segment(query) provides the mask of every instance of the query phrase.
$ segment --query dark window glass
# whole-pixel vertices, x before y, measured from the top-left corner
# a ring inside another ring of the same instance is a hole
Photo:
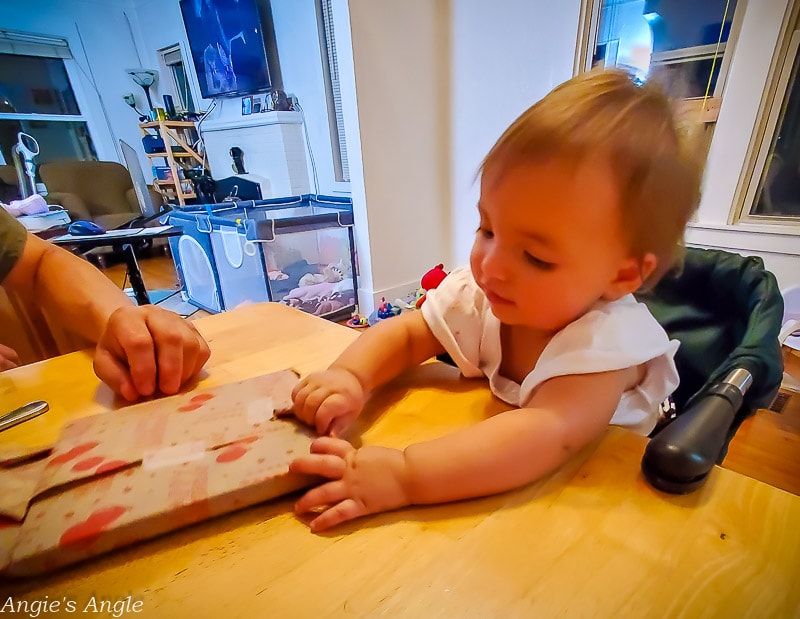
[[[80,111],[67,75],[63,60],[56,58],[0,54],[0,113],[80,115]]]

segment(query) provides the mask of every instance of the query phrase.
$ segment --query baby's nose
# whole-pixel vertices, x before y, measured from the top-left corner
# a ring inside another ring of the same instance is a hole
[[[484,274],[487,278],[498,280],[508,280],[510,273],[510,267],[508,257],[500,250],[495,247],[487,251],[482,262],[482,267]]]

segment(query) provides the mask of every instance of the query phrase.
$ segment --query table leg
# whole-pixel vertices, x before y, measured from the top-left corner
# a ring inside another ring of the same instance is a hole
[[[126,262],[128,275],[132,290],[133,290],[135,299],[138,305],[151,304],[143,279],[141,271],[139,267],[132,244],[123,244],[122,251]]]

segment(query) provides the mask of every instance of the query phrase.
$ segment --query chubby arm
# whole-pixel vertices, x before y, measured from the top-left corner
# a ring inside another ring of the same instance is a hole
[[[326,371],[308,375],[294,390],[293,397],[295,414],[306,423],[316,427],[318,433],[336,436],[357,417],[361,410],[366,394],[408,369],[445,351],[426,324],[421,312],[409,312],[383,321],[363,333],[346,349]]]
[[[356,450],[343,441],[324,437],[312,443],[312,454],[293,462],[291,470],[321,475],[333,480],[307,492],[295,506],[300,513],[327,507],[312,523],[312,530],[319,531],[359,516],[413,504],[432,504],[494,494],[527,484],[556,469],[603,432],[610,420],[624,391],[639,381],[639,371],[636,367],[618,371],[553,378],[540,386],[529,407],[499,414],[476,425],[434,440],[409,446],[403,451],[370,446]]]
[[[37,304],[68,330],[78,334],[97,344],[93,367],[98,377],[131,402],[142,395],[151,395],[157,388],[168,394],[175,393],[183,383],[199,372],[210,353],[207,345],[194,326],[173,313],[151,305],[138,307],[106,277],[87,262],[54,245],[28,234],[22,255],[3,282],[3,286],[30,303]]]

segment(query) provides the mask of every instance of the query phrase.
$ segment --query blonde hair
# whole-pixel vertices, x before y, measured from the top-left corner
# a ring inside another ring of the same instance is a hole
[[[579,75],[560,85],[521,115],[503,134],[487,155],[481,167],[481,173],[499,174],[508,166],[520,163],[557,159],[578,165],[589,157],[601,157],[611,165],[620,197],[621,226],[632,255],[640,260],[649,252],[656,256],[659,264],[642,287],[650,288],[671,268],[679,264],[683,256],[682,238],[685,227],[699,201],[701,169],[681,143],[670,102],[657,86],[649,83],[639,87],[622,70],[593,70]]]

